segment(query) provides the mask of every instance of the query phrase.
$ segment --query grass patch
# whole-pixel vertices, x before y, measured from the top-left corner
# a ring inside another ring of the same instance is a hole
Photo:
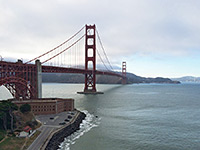
[[[20,149],[23,145],[25,141],[25,138],[10,137],[9,136],[6,140],[1,143],[0,144],[0,150],[20,150]]]
[[[28,148],[39,135],[41,132],[42,131],[36,131],[34,135],[29,138],[27,142],[25,147],[22,149],[24,150]]]
[[[1,143],[0,144],[0,150],[20,150],[23,146],[25,144],[26,138],[12,137],[8,137]],[[29,138],[27,138],[27,141],[25,147],[22,149],[24,150],[28,148],[32,143],[39,135],[42,132],[40,131],[36,131],[34,135]]]
[[[39,128],[42,124],[39,122],[37,122],[37,126],[36,124],[35,129]]]
[[[2,130],[0,130],[0,141],[5,137],[6,133],[6,131]]]

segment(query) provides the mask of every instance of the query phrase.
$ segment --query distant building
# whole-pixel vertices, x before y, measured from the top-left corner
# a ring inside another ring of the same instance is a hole
[[[27,127],[24,127],[23,131],[19,133],[20,134],[16,137],[26,137],[31,136],[31,133],[33,133],[32,128],[29,126],[25,126]]]
[[[19,133],[20,134],[16,136],[18,137],[22,137],[20,138],[27,137],[29,134],[27,132],[23,131]]]
[[[25,126],[27,127],[24,127],[23,131],[24,131],[29,134],[33,133],[32,132],[32,128],[29,126]]]
[[[36,115],[37,115],[54,114],[66,111],[73,111],[74,109],[74,99],[68,99],[52,98],[41,98],[43,99],[32,100],[12,101],[14,103],[19,106],[21,106],[23,104],[29,104],[31,107],[32,112]]]

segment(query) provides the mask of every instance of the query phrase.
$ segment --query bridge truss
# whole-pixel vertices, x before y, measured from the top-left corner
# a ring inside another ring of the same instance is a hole
[[[47,52],[24,63],[20,59],[17,63],[12,62],[0,61],[0,86],[4,85],[16,99],[34,99],[42,97],[42,89],[41,85],[42,81],[41,77],[41,73],[76,73],[85,75],[85,82],[84,93],[96,93],[96,75],[107,75],[116,76],[121,78],[123,84],[126,84],[126,62],[122,62],[122,73],[120,74],[115,72],[106,54],[98,32],[96,30],[96,25],[87,25],[82,28],[70,38],[62,43],[56,47]],[[96,67],[96,61],[97,59],[96,54],[98,54],[100,60],[105,69],[97,70]],[[84,56],[78,56],[81,54],[77,50],[82,50],[85,49],[85,59],[81,66],[77,61],[81,62],[80,58]],[[99,41],[99,44],[103,52],[102,55],[96,47],[96,34]],[[76,45],[82,41],[85,36],[85,48]],[[72,62],[72,58],[76,62],[72,64],[63,64],[66,62]],[[103,60],[102,56],[104,56],[106,61],[108,65]],[[85,33],[80,35],[80,33],[85,29]],[[73,39],[78,36],[79,35],[77,40]]]

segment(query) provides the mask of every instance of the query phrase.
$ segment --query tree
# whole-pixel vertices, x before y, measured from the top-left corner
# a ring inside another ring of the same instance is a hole
[[[31,110],[31,106],[28,104],[24,104],[20,106],[20,111],[23,113],[30,112]]]
[[[13,132],[13,123],[14,117],[12,111],[13,111],[10,105],[9,108],[9,114],[11,118],[11,132]]]
[[[0,120],[2,121],[4,130],[7,130],[7,124],[6,113],[2,111],[0,113]],[[2,126],[1,127],[2,129]]]
[[[10,116],[10,128],[12,133],[13,131],[13,127],[14,123],[13,125],[14,119],[13,111],[16,110],[18,110],[18,107],[10,101],[9,100],[7,104],[8,110],[8,112]]]
[[[1,101],[0,104],[0,119],[3,124],[3,127],[2,126],[2,125],[0,126],[1,128],[4,128],[4,130],[8,130],[7,129],[9,126],[10,128],[13,133],[13,125],[14,119],[13,112],[14,110],[18,110],[18,109],[17,105],[8,100],[9,101]]]

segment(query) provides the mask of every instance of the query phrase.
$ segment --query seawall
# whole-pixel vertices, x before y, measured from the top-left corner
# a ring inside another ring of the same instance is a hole
[[[48,139],[44,144],[42,149],[47,150],[56,150],[58,149],[60,144],[64,141],[65,138],[78,130],[80,125],[82,121],[83,120],[84,120],[86,116],[83,112],[79,112],[78,116],[68,125],[64,126],[51,134]]]

